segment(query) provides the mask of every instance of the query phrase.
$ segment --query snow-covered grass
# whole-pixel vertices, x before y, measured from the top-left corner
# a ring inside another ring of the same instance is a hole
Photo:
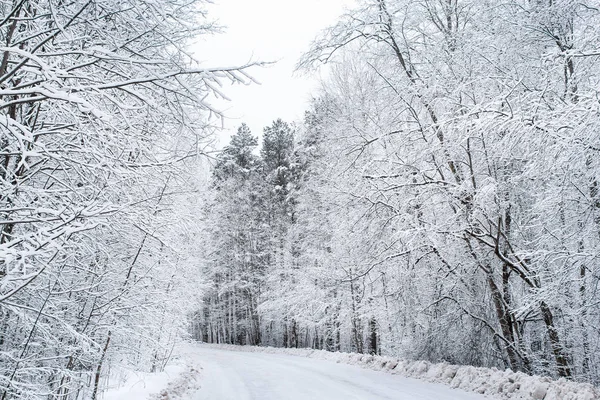
[[[494,368],[484,368],[452,365],[445,363],[432,363],[424,361],[415,361],[403,360],[382,356],[376,356],[352,353],[328,352],[323,350],[224,345],[205,345],[226,350],[292,355],[356,365],[373,370],[380,370],[406,377],[414,378],[434,383],[440,383],[471,392],[484,394],[493,398],[504,399],[537,400],[600,400],[600,390],[589,384],[572,382],[564,379],[554,380],[547,377],[533,376],[509,370],[502,371]]]
[[[164,371],[155,373],[145,373],[130,371],[123,371],[125,378],[113,383],[110,388],[101,395],[99,399],[106,400],[182,400],[186,398],[186,395],[190,394],[199,388],[199,370],[188,362],[181,360],[176,360],[174,363],[166,367]]]

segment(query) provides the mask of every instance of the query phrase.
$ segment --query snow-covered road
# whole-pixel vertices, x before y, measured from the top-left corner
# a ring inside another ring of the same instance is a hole
[[[449,388],[440,384],[434,384],[381,372],[367,370],[356,366],[294,356],[231,351],[199,346],[194,349],[193,357],[201,368],[200,389],[193,398],[197,400],[355,400],[481,400],[490,398]]]

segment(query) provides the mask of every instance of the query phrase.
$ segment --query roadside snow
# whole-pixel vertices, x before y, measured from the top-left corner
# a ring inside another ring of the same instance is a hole
[[[100,395],[100,399],[107,400],[183,400],[187,394],[196,391],[199,387],[199,370],[188,362],[177,360],[171,365],[167,366],[163,372],[153,373],[145,373],[129,371],[125,371],[125,380],[119,384],[115,383],[106,391]]]
[[[481,368],[469,366],[460,366],[443,363],[435,364],[424,361],[415,361],[401,360],[388,357],[367,355],[352,353],[333,353],[322,350],[222,345],[203,345],[211,348],[244,352],[259,352],[263,353],[291,355],[331,361],[345,364],[356,365],[369,369],[387,372],[404,377],[414,378],[433,383],[440,383],[466,391],[482,394],[495,398],[522,400],[600,400],[600,390],[589,384],[572,382],[564,379],[552,380],[546,377],[532,376],[509,370],[501,371],[494,368]]]

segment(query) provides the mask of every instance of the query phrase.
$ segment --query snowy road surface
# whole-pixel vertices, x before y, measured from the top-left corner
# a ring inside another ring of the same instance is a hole
[[[485,396],[461,391],[439,384],[433,384],[413,379],[400,377],[383,372],[366,370],[360,367],[313,359],[284,355],[279,355],[251,352],[237,352],[200,346],[195,351],[194,357],[202,368],[200,381],[201,389],[194,397],[195,400],[360,400],[481,400],[490,398]]]

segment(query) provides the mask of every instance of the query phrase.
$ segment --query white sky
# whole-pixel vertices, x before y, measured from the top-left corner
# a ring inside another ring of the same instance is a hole
[[[226,26],[226,33],[207,38],[195,48],[196,56],[207,66],[240,65],[252,61],[278,61],[275,65],[255,69],[251,75],[262,84],[247,86],[239,85],[225,88],[225,92],[232,101],[216,103],[218,107],[226,112],[229,119],[224,122],[227,133],[234,132],[242,122],[246,122],[255,136],[260,136],[263,128],[278,118],[291,122],[302,118],[312,93],[317,86],[318,76],[294,75],[294,66],[299,58],[309,47],[311,42],[321,30],[335,23],[346,7],[351,7],[355,0],[215,0],[214,5],[209,7],[209,16],[218,20],[220,24]]]

